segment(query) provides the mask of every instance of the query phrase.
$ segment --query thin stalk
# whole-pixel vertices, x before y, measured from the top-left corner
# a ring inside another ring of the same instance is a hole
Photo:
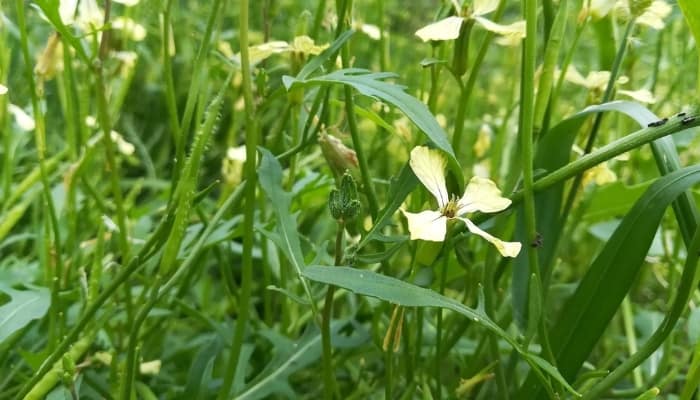
[[[24,11],[25,6],[23,0],[16,0],[17,22],[20,33],[20,42],[22,55],[25,63],[24,73],[28,84],[31,97],[32,109],[35,121],[34,137],[37,150],[37,154],[44,198],[50,217],[48,224],[54,240],[52,246],[55,265],[55,270],[49,274],[54,279],[59,279],[58,285],[60,289],[60,280],[63,270],[63,265],[61,251],[61,240],[56,212],[51,191],[46,162],[46,127],[44,115],[39,103],[39,98],[32,68],[33,62],[29,53],[28,36]],[[58,304],[52,301],[49,318],[55,322],[59,321],[59,313]],[[47,265],[51,265],[51,261],[47,259]],[[59,294],[52,292],[52,297]]]
[[[634,312],[632,308],[632,303],[627,295],[623,300],[621,309],[622,313],[623,324],[628,350],[630,354],[635,354],[638,350],[638,348],[635,328],[634,325]],[[633,380],[635,388],[642,388],[644,384],[642,373],[639,368],[635,368],[633,372]]]
[[[379,63],[381,71],[389,71],[388,57],[388,53],[389,49],[385,21],[384,15],[385,11],[385,0],[378,0],[378,27],[380,32],[379,43]]]
[[[241,0],[239,4],[239,37],[241,62],[242,88],[244,98],[246,118],[246,161],[244,167],[244,175],[247,182],[244,195],[245,199],[243,225],[243,247],[240,294],[239,299],[239,312],[232,343],[223,383],[220,389],[218,399],[223,400],[228,398],[238,364],[249,314],[253,269],[253,258],[255,210],[255,202],[257,181],[256,164],[256,148],[259,138],[259,129],[256,114],[252,88],[249,46],[249,0]]]
[[[127,264],[130,260],[130,250],[128,238],[128,231],[123,196],[120,185],[120,169],[115,154],[114,142],[111,137],[112,125],[107,96],[107,91],[104,79],[104,72],[102,66],[106,59],[110,44],[108,31],[104,31],[100,41],[99,62],[95,66],[93,70],[96,80],[97,112],[99,124],[103,134],[103,142],[109,175],[111,190],[116,208],[117,218],[117,223],[119,230],[118,240],[121,254],[121,264]],[[133,302],[130,289],[127,284],[124,289],[127,319],[127,325],[131,325],[133,321]],[[105,6],[104,25],[107,26],[109,22],[111,1],[105,0]]]
[[[534,98],[535,94],[534,89],[537,43],[537,0],[524,0],[524,12],[527,25],[523,51],[520,111],[520,138],[523,180],[523,211],[525,223],[526,239],[526,245],[535,241],[537,236],[534,195],[534,173],[533,169],[534,149],[533,131],[534,121]],[[530,248],[527,252],[531,279],[535,280],[533,287],[542,288],[538,255],[536,248]],[[542,322],[541,312],[528,314],[528,327],[539,327],[542,344],[547,343],[547,332]],[[528,297],[530,302],[540,300],[543,293],[529,293]],[[532,339],[532,335],[526,335],[524,347],[526,347]],[[547,349],[543,347],[544,353],[548,353]]]
[[[8,125],[7,108],[8,96],[3,94],[0,98],[0,133],[3,139],[3,155],[1,192],[4,200],[0,200],[0,211],[10,204],[6,200],[10,193],[12,185],[13,167],[12,136]],[[12,52],[8,51],[4,51],[0,53],[0,82],[8,85],[9,67],[11,62]],[[0,24],[0,45],[4,48],[9,48],[7,29],[4,24]],[[2,7],[0,4],[0,12],[2,12]]]
[[[202,70],[208,53],[215,23],[219,16],[222,0],[214,0],[211,6],[211,12],[209,16],[201,44],[195,57],[191,80],[184,112],[179,129],[179,135],[175,141],[176,149],[176,166],[174,170],[173,182],[176,182],[179,177],[179,171],[181,171],[185,161],[185,144],[187,141],[188,135],[199,93],[203,76]],[[246,41],[246,54],[248,51]],[[239,42],[243,47],[243,41]],[[169,40],[169,38],[164,38],[164,40]]]
[[[546,110],[549,108],[553,83],[554,74],[566,25],[568,5],[567,0],[564,0],[560,2],[558,11],[552,25],[551,31],[544,30],[550,33],[546,45],[543,64],[539,80],[539,86],[535,100],[534,123],[534,131],[535,139],[541,133],[545,117]],[[549,0],[544,3],[549,5],[551,9],[551,0]]]
[[[375,193],[366,155],[362,146],[362,140],[360,136],[355,115],[355,110],[352,89],[346,85],[344,87],[344,99],[346,116],[350,133],[360,169],[361,178],[363,186],[363,191],[367,198],[370,214],[373,220],[376,220],[379,209],[377,198]],[[341,32],[344,28],[351,12],[352,6],[352,0],[340,0],[338,6],[338,22],[337,33]],[[349,43],[346,43],[341,50],[341,57],[343,68],[350,68],[350,60]]]
[[[439,308],[435,311],[437,312],[436,333],[436,340],[434,366],[435,390],[435,398],[442,398],[441,376],[442,354],[441,356],[443,321],[443,315],[442,308]],[[439,294],[444,295],[445,290],[447,269],[449,257],[448,256],[449,252],[444,251],[439,288]]]
[[[332,399],[334,394],[337,390],[335,383],[335,375],[332,360],[332,353],[330,331],[330,324],[332,316],[334,292],[336,287],[333,285],[329,285],[326,294],[322,316],[322,324],[321,329],[323,356],[323,361],[324,369],[323,373],[324,379],[324,398],[328,399]],[[335,265],[341,265],[343,258],[343,246],[342,246],[345,227],[345,222],[341,219],[338,222],[335,245]]]
[[[325,13],[326,3],[327,0],[319,0],[314,17],[313,25],[312,27],[310,36],[316,40],[319,39],[318,35],[320,30],[323,19]]]
[[[471,68],[466,82],[461,89],[456,117],[452,143],[455,154],[459,157],[461,151],[462,139],[464,128],[464,123],[466,116],[466,111],[470,96],[473,91],[482,65],[488,50],[492,41],[495,36],[493,32],[487,31],[481,44]],[[498,23],[505,10],[506,0],[501,0],[493,15],[493,20]]]
[[[181,137],[178,116],[177,104],[173,78],[170,52],[171,22],[170,24],[171,14],[171,10],[172,0],[167,0],[162,19],[162,38],[161,49],[163,60],[163,79],[165,83],[165,93],[166,107],[168,111],[168,121],[174,142],[177,144]]]
[[[635,25],[635,20],[631,18],[626,27],[616,54],[611,71],[610,77],[600,103],[606,103],[612,99],[616,82],[619,75],[626,50],[628,39]],[[569,191],[561,217],[561,221],[566,221],[570,212],[583,179],[583,174],[576,175],[576,177]],[[602,122],[603,113],[599,113],[595,118],[594,122],[588,137],[584,150],[584,154],[589,154],[592,150]]]

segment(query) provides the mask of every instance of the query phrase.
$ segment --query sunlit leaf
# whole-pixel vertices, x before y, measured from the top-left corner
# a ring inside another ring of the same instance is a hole
[[[4,342],[9,336],[23,328],[32,321],[43,317],[48,310],[50,303],[50,294],[48,288],[32,287],[22,290],[14,289],[4,284],[0,283],[0,291],[4,293],[10,297],[10,301],[0,306],[0,343]]]

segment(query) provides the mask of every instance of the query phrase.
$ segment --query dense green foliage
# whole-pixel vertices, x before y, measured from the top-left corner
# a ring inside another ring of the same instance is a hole
[[[700,116],[695,104],[700,86],[700,6],[691,1],[479,0],[417,2],[353,0],[215,0],[211,1],[133,0],[7,0],[0,5],[0,398],[49,399],[469,398],[484,399],[639,398],[694,399],[700,380],[700,284],[697,184],[700,179]]]

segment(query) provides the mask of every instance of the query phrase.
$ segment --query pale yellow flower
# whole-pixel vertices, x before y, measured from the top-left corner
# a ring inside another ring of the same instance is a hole
[[[0,95],[3,95],[7,93],[8,92],[8,88],[5,86],[1,84],[0,85]]]
[[[418,179],[435,198],[438,204],[438,210],[427,210],[417,213],[413,213],[401,210],[407,220],[411,240],[444,241],[447,229],[447,221],[457,219],[463,221],[470,232],[480,236],[494,245],[501,255],[508,257],[516,257],[521,249],[521,243],[503,241],[482,230],[464,215],[475,212],[494,213],[504,210],[510,206],[511,200],[501,196],[501,192],[491,180],[474,176],[468,184],[463,195],[459,199],[455,196],[449,197],[445,182],[445,170],[447,162],[440,151],[421,146],[414,148],[411,152],[409,165]]]
[[[465,20],[471,19],[480,25],[485,29],[500,35],[517,39],[521,39],[525,37],[526,33],[525,31],[526,25],[525,21],[520,21],[507,25],[498,24],[488,19],[483,17],[483,15],[490,13],[496,9],[498,5],[498,0],[474,0],[471,10],[466,12],[464,16],[451,16],[428,25],[415,32],[415,35],[425,42],[432,40],[438,41],[447,40],[453,40],[459,37],[462,24]],[[453,5],[459,14],[462,10],[462,6],[453,0]]]
[[[380,40],[381,36],[380,29],[376,25],[368,24],[360,22],[355,22],[353,25],[355,29],[363,33],[373,40]]]
[[[146,29],[141,25],[129,18],[120,16],[114,19],[111,24],[112,28],[114,29],[123,31],[131,40],[136,41],[140,41],[144,40],[147,34]]]
[[[567,70],[565,77],[567,81],[594,91],[604,91],[610,78],[610,71],[590,71],[585,78],[572,64]],[[653,94],[648,89],[631,90],[619,89],[617,92],[622,95],[629,97],[639,102],[647,104],[654,104],[656,100]],[[629,78],[625,76],[620,76],[615,83],[616,86],[623,85],[629,82]],[[561,72],[558,70],[554,73],[557,78]]]
[[[35,120],[26,112],[20,107],[13,104],[8,104],[8,110],[13,116],[17,125],[21,130],[26,131],[31,131],[35,129]]]
[[[245,144],[240,146],[228,148],[226,156],[222,161],[222,168],[221,172],[224,179],[229,185],[236,185],[241,182],[243,171],[243,167],[246,160],[246,149]]]
[[[629,0],[591,0],[590,6],[584,5],[578,20],[582,20],[588,16],[596,20],[603,18],[612,12],[621,17],[625,18],[629,18],[632,12]],[[648,26],[654,29],[659,30],[663,29],[665,25],[664,19],[668,17],[672,10],[671,6],[663,0],[655,0],[635,18],[637,24]]]
[[[272,41],[249,47],[250,64],[254,65],[273,55],[288,52],[294,52],[311,55],[317,55],[330,46],[328,44],[320,45],[316,45],[313,39],[307,36],[304,35],[295,37],[291,44],[284,41]],[[240,63],[240,52],[232,57],[235,62]]]

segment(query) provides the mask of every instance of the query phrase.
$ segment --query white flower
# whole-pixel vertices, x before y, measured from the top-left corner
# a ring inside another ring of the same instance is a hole
[[[8,104],[8,111],[14,116],[17,126],[22,130],[27,132],[35,129],[35,122],[33,117],[32,117],[20,107],[13,104]]]
[[[462,24],[465,20],[469,19],[473,20],[487,30],[503,36],[510,37],[517,40],[524,38],[526,25],[525,21],[518,21],[509,25],[501,25],[487,19],[482,16],[495,10],[498,5],[498,0],[474,0],[471,12],[465,16],[451,16],[426,26],[416,31],[415,35],[425,42],[432,40],[440,41],[443,40],[453,40],[459,37]],[[461,6],[455,2],[452,3],[459,14]]]
[[[0,85],[0,95],[3,95],[7,93],[8,91],[7,87],[1,84]]]
[[[446,233],[448,220],[459,219],[465,223],[469,231],[485,239],[494,245],[501,254],[506,257],[516,257],[521,249],[521,242],[504,242],[481,229],[463,215],[474,212],[495,213],[503,210],[510,206],[511,200],[504,198],[494,182],[488,179],[473,176],[460,199],[455,196],[449,197],[446,186],[444,173],[446,165],[446,160],[438,150],[433,150],[423,146],[413,148],[410,157],[410,166],[416,176],[438,202],[438,211],[427,210],[417,213],[413,213],[401,210],[407,220],[411,240],[444,241]]]

